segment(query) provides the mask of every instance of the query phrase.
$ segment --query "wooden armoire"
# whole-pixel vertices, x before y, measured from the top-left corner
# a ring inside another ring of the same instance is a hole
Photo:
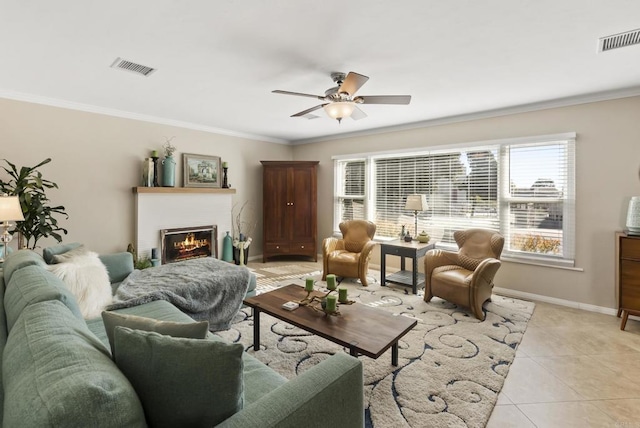
[[[318,161],[261,161],[263,168],[263,262],[274,256],[308,256],[317,261],[317,169]]]

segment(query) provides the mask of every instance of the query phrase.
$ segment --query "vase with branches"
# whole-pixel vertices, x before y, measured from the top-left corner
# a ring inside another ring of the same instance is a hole
[[[17,222],[12,234],[18,232],[18,244],[19,248],[35,249],[40,238],[52,237],[61,243],[62,239],[61,233],[66,235],[68,231],[59,225],[56,216],[63,216],[68,219],[64,206],[51,206],[50,201],[46,193],[46,189],[58,188],[57,184],[44,178],[38,168],[50,162],[50,157],[34,166],[19,168],[4,158],[6,165],[1,168],[10,176],[7,182],[0,179],[0,194],[5,193],[11,196],[18,196],[23,214],[25,220]]]
[[[257,220],[255,210],[249,205],[249,201],[246,201],[240,205],[236,203],[232,209],[233,227],[233,234],[234,258],[237,264],[244,265],[248,254],[248,249],[252,241],[252,235],[257,225]]]

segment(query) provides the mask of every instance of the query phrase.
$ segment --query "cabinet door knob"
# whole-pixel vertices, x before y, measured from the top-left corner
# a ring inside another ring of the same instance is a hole
[[[301,249],[304,249],[305,248],[303,244],[301,247]]]
[[[281,247],[277,246],[276,245],[276,249],[279,249]]]

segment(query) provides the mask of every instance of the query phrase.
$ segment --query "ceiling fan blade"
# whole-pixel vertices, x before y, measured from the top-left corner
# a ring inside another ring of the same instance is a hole
[[[321,96],[303,93],[294,92],[279,90],[275,90],[271,93],[290,95],[308,97],[316,99],[324,100],[326,98],[323,96]]]
[[[367,117],[367,114],[362,110],[358,107],[356,105],[351,115],[351,118],[355,120],[359,120],[364,118]]]
[[[359,96],[356,101],[360,101],[364,104],[401,104],[406,105],[410,103],[411,99],[410,95],[386,95],[382,96]]]
[[[299,117],[307,115],[309,113],[319,109],[323,107],[328,104],[321,104],[295,114],[291,115],[291,117]]]
[[[353,72],[349,72],[341,86],[339,90],[340,93],[345,92],[352,96],[368,81],[369,77]]]

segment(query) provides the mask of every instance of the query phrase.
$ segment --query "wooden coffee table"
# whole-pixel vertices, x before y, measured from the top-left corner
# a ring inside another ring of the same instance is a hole
[[[340,316],[329,316],[320,311],[316,311],[311,308],[302,306],[292,311],[288,311],[282,308],[282,304],[288,301],[298,301],[307,296],[303,287],[292,284],[269,292],[245,299],[244,303],[253,309],[254,323],[254,350],[258,352],[260,343],[260,313],[264,312],[276,318],[350,349],[350,355],[356,356],[360,354],[376,359],[391,347],[392,351],[392,365],[398,366],[398,340],[418,324],[416,320],[403,316],[395,316],[388,312],[357,303],[350,305],[339,305]],[[321,296],[325,294],[314,290],[314,295]]]

